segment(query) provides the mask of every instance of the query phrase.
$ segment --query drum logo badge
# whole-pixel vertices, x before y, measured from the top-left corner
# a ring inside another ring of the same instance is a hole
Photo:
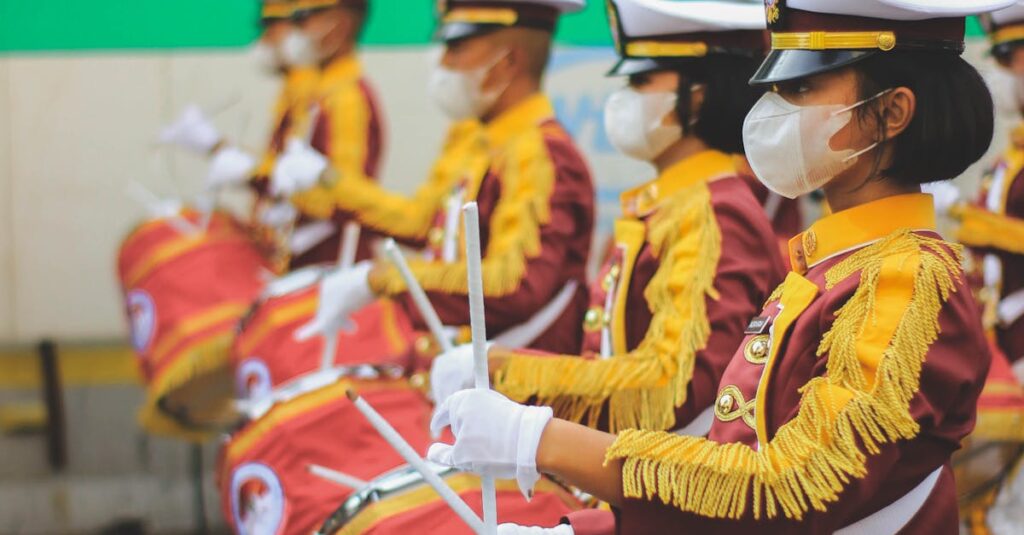
[[[257,357],[250,357],[242,362],[238,367],[236,374],[236,391],[239,398],[250,400],[256,400],[270,395],[273,389],[273,385],[269,368],[264,361]]]
[[[231,484],[231,510],[236,530],[241,535],[273,535],[283,532],[284,506],[284,497],[280,480],[271,468],[261,463],[247,463],[238,467],[233,474]]]
[[[130,321],[131,339],[133,347],[137,353],[142,354],[148,349],[152,341],[156,324],[156,311],[153,299],[146,291],[139,289],[133,289],[126,295],[126,304],[128,316]]]
[[[784,0],[765,0],[766,18],[768,25],[773,25],[779,22],[781,18],[782,12],[785,3]]]

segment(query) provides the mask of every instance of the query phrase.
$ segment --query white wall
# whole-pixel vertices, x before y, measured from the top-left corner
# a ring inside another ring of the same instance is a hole
[[[257,153],[264,143],[278,81],[259,72],[244,51],[177,54],[117,54],[13,57],[0,59],[0,343],[27,343],[48,335],[63,340],[97,340],[125,336],[115,269],[117,246],[144,211],[125,194],[133,180],[161,195],[189,198],[200,191],[205,162],[190,155],[155,147],[153,141],[159,126],[173,119],[185,104],[194,102],[209,110],[233,101],[235,105],[216,115],[215,121],[225,134]],[[383,182],[409,192],[423,177],[439,147],[446,122],[424,93],[430,55],[427,49],[378,49],[364,53],[364,64],[384,106],[388,137]],[[615,192],[651,174],[642,165],[611,155],[600,130],[600,107],[606,94],[621,82],[602,77],[613,60],[609,49],[572,49],[556,54],[550,79],[551,92],[576,129],[596,175],[606,187],[605,205],[613,209]]]
[[[112,54],[0,57],[0,343],[31,342],[45,335],[67,340],[116,339],[125,335],[114,268],[118,243],[144,213],[124,192],[133,180],[162,195],[188,198],[200,192],[205,163],[202,159],[152,145],[156,131],[190,102],[209,109],[235,103],[214,118],[225,134],[257,153],[265,142],[277,81],[256,69],[245,51],[178,54]],[[445,121],[424,93],[431,54],[426,48],[380,48],[364,52],[364,65],[381,98],[387,125],[388,142],[382,180],[391,187],[408,192],[422,179],[438,149]],[[622,81],[602,76],[613,60],[610,49],[559,49],[553,60],[548,86],[561,114],[587,155],[598,182],[604,232],[617,209],[616,193],[653,174],[646,166],[615,155],[604,139],[600,113],[604,97]],[[986,68],[983,43],[974,43],[967,57]],[[998,154],[1012,121],[1001,121],[992,155]],[[973,169],[964,187],[972,189],[979,171]],[[228,201],[237,207],[243,199],[236,197]]]

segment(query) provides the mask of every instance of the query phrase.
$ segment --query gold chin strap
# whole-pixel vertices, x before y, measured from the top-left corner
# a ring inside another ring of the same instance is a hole
[[[443,19],[444,23],[498,24],[506,26],[512,26],[518,21],[518,14],[514,9],[504,8],[456,8],[448,12]]]
[[[707,55],[708,51],[708,45],[703,42],[670,42],[648,41],[634,41],[626,44],[625,51],[625,56],[636,57],[702,57]]]
[[[772,50],[820,50],[843,49],[879,49],[885,51],[889,51],[896,47],[896,36],[894,32],[888,31],[860,32],[819,32],[772,33]]]
[[[1024,24],[1002,28],[992,33],[991,40],[993,45],[999,45],[1005,43],[1021,40],[1024,40]]]

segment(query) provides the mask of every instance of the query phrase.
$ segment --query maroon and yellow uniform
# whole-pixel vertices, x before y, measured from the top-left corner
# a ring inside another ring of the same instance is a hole
[[[307,135],[311,146],[326,156],[330,163],[329,176],[318,186],[293,196],[292,201],[301,214],[296,224],[296,232],[301,232],[304,226],[324,221],[332,223],[333,231],[309,249],[301,252],[292,258],[290,267],[294,269],[312,264],[337,261],[340,247],[341,229],[351,218],[335,209],[334,198],[346,195],[340,178],[345,176],[376,177],[382,153],[384,139],[383,126],[374,91],[364,77],[358,60],[353,54],[336,60],[324,68],[320,75],[314,95],[310,116],[306,122],[307,131],[298,135]],[[370,258],[369,236],[363,236],[360,241],[356,259],[361,260]]]
[[[980,201],[977,206],[959,207],[953,211],[961,220],[962,224],[956,235],[958,241],[972,248],[983,259],[981,268],[986,271],[984,278],[989,287],[993,315],[992,319],[999,345],[1012,363],[1024,359],[1024,177],[1024,146],[1018,141],[1022,136],[1018,133],[1003,157],[983,183]]]
[[[257,195],[257,206],[268,200],[269,180],[272,174],[276,160],[284,150],[286,141],[292,134],[296,123],[305,122],[320,73],[313,68],[290,68],[284,76],[284,82],[274,106],[273,117],[273,129],[267,147],[249,183]]]
[[[495,388],[520,401],[531,399],[553,407],[560,417],[615,431],[633,428],[664,430],[695,426],[691,434],[706,434],[718,383],[749,320],[785,273],[767,217],[736,170],[733,157],[710,149],[678,162],[649,183],[622,195],[623,215],[615,224],[615,246],[592,289],[584,326],[583,357],[522,354],[514,356],[496,373]],[[565,338],[577,337],[567,330]]]
[[[574,299],[536,339],[531,346],[556,351],[573,351],[580,339],[556,335],[565,331],[563,325],[579,324],[586,306],[584,281],[594,219],[594,191],[588,168],[571,139],[556,120],[553,108],[546,97],[537,93],[483,125],[466,122],[454,126],[445,150],[430,179],[410,198],[391,193],[357,175],[342,176],[337,188],[336,205],[366,228],[425,248],[425,258],[410,261],[411,268],[445,325],[460,326],[468,324],[467,267],[462,250],[462,225],[458,222],[463,202],[475,200],[479,204],[483,253],[483,274],[488,336],[495,336],[530,319],[571,283],[579,287]],[[377,295],[399,298],[419,328],[424,326],[396,269],[373,273],[369,283]]]
[[[974,425],[976,404],[989,364],[989,352],[978,309],[959,266],[959,251],[934,233],[934,210],[929,195],[912,194],[886,198],[828,216],[791,241],[791,259],[795,268],[748,327],[747,334],[720,383],[713,425],[708,439],[637,430],[622,432],[608,452],[609,459],[622,459],[626,502],[620,511],[619,526],[623,533],[664,533],[670,526],[673,531],[804,533],[832,533],[851,524],[875,521],[897,501],[914,504],[901,533],[957,533],[956,493],[948,459]],[[882,525],[892,533],[900,524],[890,516]]]

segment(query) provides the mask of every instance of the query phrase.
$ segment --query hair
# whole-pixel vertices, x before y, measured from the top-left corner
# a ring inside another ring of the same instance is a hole
[[[495,34],[500,43],[504,46],[521,48],[523,52],[524,66],[524,72],[538,82],[542,81],[550,59],[552,43],[552,36],[551,32],[539,29],[517,26],[499,29]]]
[[[742,154],[744,150],[742,131],[745,118],[751,108],[762,94],[765,89],[750,86],[749,82],[760,62],[757,58],[732,55],[713,55],[694,61],[684,62],[676,69],[680,76],[680,82],[677,93],[676,115],[685,135],[695,135],[711,148],[731,154]],[[691,84],[701,84],[705,86],[703,102],[695,122],[691,120]]]
[[[859,78],[859,97],[866,100],[885,90],[901,87],[909,88],[916,97],[915,113],[905,130],[893,139],[885,139],[883,143],[892,144],[892,163],[878,174],[885,178],[906,184],[920,184],[957,177],[984,155],[992,141],[994,126],[993,101],[988,88],[978,71],[959,56],[946,52],[894,51],[876,54],[852,66]],[[862,123],[870,119],[879,129],[879,138],[884,138],[884,101],[876,99],[857,109],[856,116]],[[876,168],[881,166],[881,150],[876,158]]]

